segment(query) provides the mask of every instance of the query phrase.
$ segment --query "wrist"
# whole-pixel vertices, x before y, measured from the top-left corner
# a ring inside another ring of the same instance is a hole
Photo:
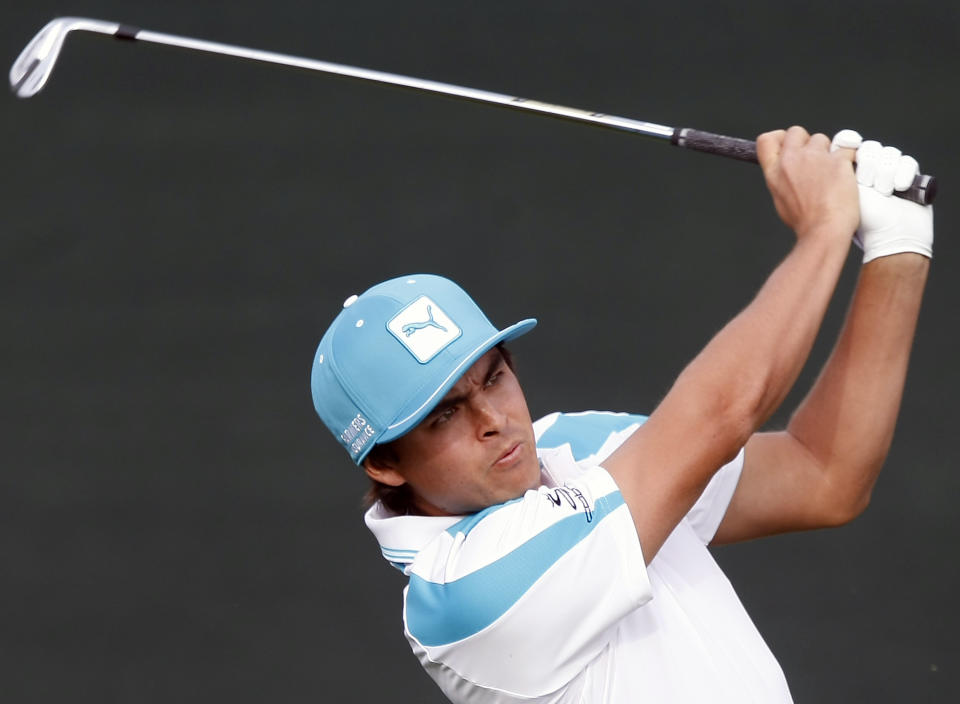
[[[863,264],[863,271],[888,273],[900,277],[925,276],[929,269],[931,260],[927,255],[914,252],[898,252],[887,255],[881,255]]]
[[[891,239],[864,249],[863,264],[882,258],[887,258],[901,254],[912,254],[928,260],[932,258],[932,247],[925,242],[913,240],[912,238],[905,237],[900,239]]]
[[[798,246],[816,247],[826,250],[846,253],[849,249],[852,239],[852,234],[855,228],[843,226],[834,221],[825,221],[827,222],[816,223],[795,230]]]

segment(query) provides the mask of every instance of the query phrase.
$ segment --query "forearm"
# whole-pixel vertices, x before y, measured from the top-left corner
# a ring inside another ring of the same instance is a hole
[[[768,279],[752,302],[720,331],[684,371],[646,423],[603,465],[616,480],[633,515],[648,563],[681,518],[687,513],[718,468],[730,461],[786,395],[808,355],[840,273],[849,244],[836,237],[801,239]]]
[[[802,128],[793,127],[785,133],[766,133],[758,138],[758,155],[778,213],[797,234],[797,244],[785,260],[775,269],[753,302],[724,328],[683,374],[693,377],[692,389],[702,388],[719,401],[721,418],[729,408],[742,434],[736,441],[744,443],[782,402],[808,356],[840,274],[859,216],[856,185],[849,154],[827,153],[827,140],[822,134],[808,137]]]
[[[843,237],[831,232],[830,236],[803,238],[771,275],[752,302],[715,337],[684,373],[693,387],[710,390],[708,397],[718,399],[723,407],[733,409],[747,436],[761,426],[779,405],[795,381],[810,351],[839,277],[848,248]]]
[[[790,421],[787,431],[806,448],[819,465],[828,489],[826,493],[840,515],[856,515],[864,508],[891,443],[905,381],[909,356],[930,261],[916,253],[878,258],[864,265],[849,312],[839,339],[819,378]]]
[[[857,233],[865,261],[851,307],[837,343],[818,380],[794,414],[786,431],[757,433],[747,441],[744,464],[737,488],[713,541],[717,543],[733,542],[789,531],[826,527],[848,522],[864,509],[891,441],[903,389],[910,349],[929,265],[933,236],[932,209],[889,196],[891,187],[902,188],[909,184],[907,177],[918,170],[915,160],[861,139],[855,132],[843,131],[834,138],[839,153],[857,148],[860,217]]]
[[[848,246],[836,231],[831,236],[802,238],[773,272],[750,304],[721,330],[683,372],[643,428],[662,446],[649,453],[655,456],[659,450],[679,461],[671,480],[675,502],[683,515],[718,468],[733,458],[754,431],[769,417],[793,384],[808,355],[839,276]],[[683,454],[677,451],[678,444],[684,447]]]
[[[734,455],[784,398],[807,358],[842,269],[858,219],[857,189],[850,164],[853,155],[828,152],[829,142],[823,135],[811,136],[799,127],[767,133],[757,139],[758,156],[778,214],[798,236],[794,248],[772,273],[752,302],[722,329],[686,368],[649,418],[603,465],[616,481],[631,512],[647,561],[651,560],[674,527],[690,509],[713,474]]]

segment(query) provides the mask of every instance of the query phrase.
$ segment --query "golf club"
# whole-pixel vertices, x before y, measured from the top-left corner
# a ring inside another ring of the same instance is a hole
[[[61,17],[50,21],[27,45],[13,64],[9,73],[12,90],[19,98],[28,98],[39,92],[48,81],[67,35],[74,30],[110,35],[118,39],[142,41],[288,66],[340,76],[381,83],[511,108],[643,135],[669,141],[676,146],[750,162],[757,162],[756,145],[754,141],[731,137],[685,127],[673,127],[531,100],[482,90],[373,70],[156,32],[122,24],[87,18]],[[937,193],[937,180],[930,175],[918,174],[909,190],[894,192],[898,196],[922,204],[932,203]]]

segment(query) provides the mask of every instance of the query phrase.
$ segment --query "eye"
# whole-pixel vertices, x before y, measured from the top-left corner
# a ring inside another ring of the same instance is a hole
[[[485,383],[485,386],[490,387],[494,385],[499,381],[503,374],[503,370],[498,370],[489,377]]]
[[[443,424],[447,422],[452,418],[456,411],[456,406],[450,406],[436,414],[431,423],[431,425],[435,427]]]

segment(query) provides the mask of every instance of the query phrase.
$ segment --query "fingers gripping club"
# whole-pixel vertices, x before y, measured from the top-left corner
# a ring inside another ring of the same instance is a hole
[[[856,149],[856,172],[860,202],[860,225],[853,240],[864,252],[863,263],[877,258],[905,252],[912,252],[931,258],[933,239],[933,206],[925,206],[889,197],[911,186],[919,172],[918,162],[912,157],[902,154],[899,149],[871,140],[863,140],[860,134],[852,130],[842,130],[832,139],[831,150]]]

